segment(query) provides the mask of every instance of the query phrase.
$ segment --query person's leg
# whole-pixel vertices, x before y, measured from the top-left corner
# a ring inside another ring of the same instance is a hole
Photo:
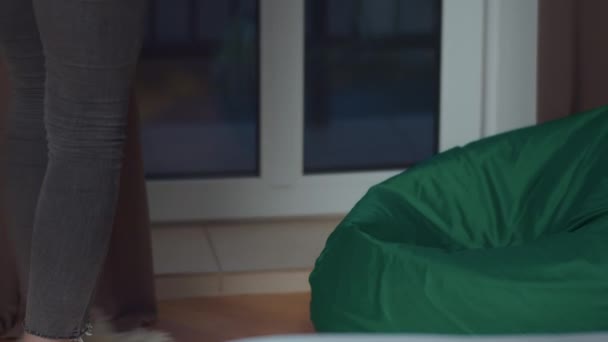
[[[6,175],[6,203],[9,215],[8,224],[16,254],[22,292],[26,293],[33,224],[37,202],[47,163],[47,144],[43,116],[43,104],[45,77],[44,58],[31,0],[1,0],[0,5],[0,54],[5,61],[8,68],[12,92],[10,108],[7,119],[7,144],[5,152],[7,166]]]
[[[29,335],[25,339],[36,340],[33,336],[62,340],[79,338],[86,328],[88,311],[107,249],[116,203],[122,157],[130,89],[143,34],[143,18],[145,14],[145,0],[34,0],[34,9],[46,60],[45,120],[48,140],[49,160],[39,198],[34,224],[25,328]]]

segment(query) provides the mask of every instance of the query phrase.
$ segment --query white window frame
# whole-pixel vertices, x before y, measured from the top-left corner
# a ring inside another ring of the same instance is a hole
[[[222,220],[335,215],[346,213],[371,186],[397,173],[399,171],[365,172],[351,172],[323,175],[303,175],[304,103],[304,0],[260,0],[261,100],[260,177],[192,180],[152,180],[148,182],[148,189],[151,218],[154,223],[167,222]],[[529,88],[519,86],[532,80],[529,66],[535,56],[535,38],[527,37],[521,45],[534,50],[513,62],[508,62],[509,56],[517,53],[492,40],[507,34],[521,34],[522,19],[508,21],[521,15],[520,11],[536,11],[536,0],[443,0],[442,25],[439,147],[442,151],[509,128],[529,123],[535,105],[534,98],[525,93]],[[518,101],[524,115],[504,122],[498,119],[511,107],[503,100],[501,93],[506,91],[508,101],[517,101],[523,97],[525,102]],[[536,21],[534,13],[525,15],[523,29],[535,29]],[[501,76],[523,66],[523,70],[504,81]]]

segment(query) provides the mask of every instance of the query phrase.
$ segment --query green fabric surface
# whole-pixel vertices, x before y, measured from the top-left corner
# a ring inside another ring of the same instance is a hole
[[[398,332],[472,334],[558,333],[608,330],[608,106],[563,119],[494,136],[443,153],[371,188],[330,236],[310,277],[312,293],[311,319],[319,332]]]

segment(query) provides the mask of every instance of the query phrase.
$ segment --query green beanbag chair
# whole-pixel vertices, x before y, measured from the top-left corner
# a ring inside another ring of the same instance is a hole
[[[311,318],[318,332],[387,332],[449,334],[507,334],[580,332],[608,330],[608,106],[563,119],[486,138],[462,147],[449,150],[394,177],[372,187],[332,233],[310,276],[312,293]]]

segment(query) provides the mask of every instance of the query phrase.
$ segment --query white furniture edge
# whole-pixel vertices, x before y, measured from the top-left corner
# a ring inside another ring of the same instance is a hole
[[[496,336],[445,336],[431,335],[427,336],[402,334],[388,335],[377,334],[375,335],[368,334],[322,335],[288,335],[269,337],[264,337],[234,340],[231,342],[603,342],[608,341],[608,334],[604,333],[591,333],[587,334],[560,334],[548,335]]]

